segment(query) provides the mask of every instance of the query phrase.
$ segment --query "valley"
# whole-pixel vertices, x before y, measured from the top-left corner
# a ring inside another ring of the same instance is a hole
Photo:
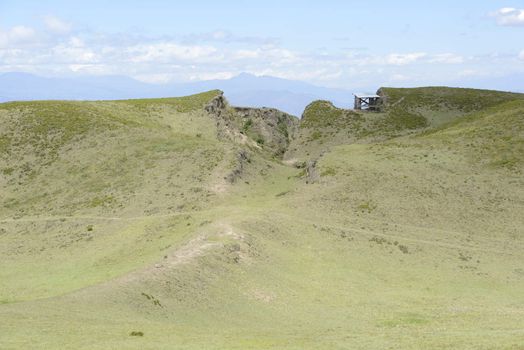
[[[230,106],[223,92],[216,90],[180,98],[144,99],[113,101],[37,101],[0,103],[0,349],[71,349],[422,349],[520,349],[524,343],[524,196],[524,94],[434,87],[402,89],[385,87],[379,90],[385,101],[379,112],[343,110],[324,100],[309,104],[300,119],[272,108],[242,108]]]

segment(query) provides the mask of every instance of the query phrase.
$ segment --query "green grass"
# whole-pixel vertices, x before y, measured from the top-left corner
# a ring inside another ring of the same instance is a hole
[[[524,341],[524,272],[522,205],[524,201],[523,103],[520,99],[487,105],[474,101],[475,92],[467,90],[452,106],[412,104],[408,112],[357,113],[339,110],[325,102],[313,104],[296,133],[275,123],[279,136],[287,132],[291,141],[284,159],[299,159],[283,163],[266,148],[276,134],[267,133],[264,145],[256,146],[256,135],[249,132],[267,127],[261,120],[236,122],[235,115],[228,115],[229,129],[201,109],[215,92],[185,99],[1,104],[0,120],[9,149],[0,160],[0,348],[151,349],[518,349]],[[439,101],[450,93],[437,89],[413,90],[416,99]],[[305,162],[315,160],[319,179],[312,184],[303,175]],[[429,124],[418,126],[409,113],[421,114]],[[239,168],[237,180],[232,184],[225,179]],[[513,95],[493,93],[493,102]],[[79,126],[68,124],[67,119],[79,120]],[[479,91],[477,97],[484,99],[489,92]],[[471,104],[459,109],[460,101]]]
[[[335,127],[340,126],[352,119],[358,119],[360,115],[354,112],[337,108],[330,101],[316,101],[307,106],[302,117],[301,127],[309,128],[330,127]]]
[[[524,112],[524,101],[520,100],[505,103],[476,113],[470,114],[463,118],[451,122],[435,130],[425,133],[423,137],[430,137],[431,141],[447,144],[455,143],[458,149],[467,150],[469,160],[478,164],[490,165],[496,168],[504,168],[518,172],[522,169],[524,162],[524,126],[520,118]]]
[[[9,153],[12,144],[30,145],[41,150],[41,152],[51,152],[56,153],[59,147],[66,143],[71,141],[73,137],[79,137],[93,129],[106,126],[104,122],[98,118],[92,118],[88,106],[73,102],[52,102],[44,101],[42,102],[27,102],[3,104],[1,108],[10,112],[14,112],[17,116],[15,122],[16,129],[8,130],[12,136],[8,139],[10,142],[4,141],[4,147]]]
[[[416,113],[412,113],[406,110],[398,108],[394,108],[389,111],[387,120],[385,120],[384,127],[390,127],[394,130],[418,129],[428,126],[428,121],[421,115]]]
[[[411,108],[418,107],[435,110],[444,109],[458,110],[464,113],[469,113],[498,105],[510,101],[523,98],[522,94],[489,90],[465,89],[459,88],[437,87],[413,88],[389,88],[385,87],[380,89],[381,93],[387,97],[387,106],[398,104],[403,106],[407,105]]]
[[[316,101],[310,104],[304,112],[299,132],[295,137],[295,141],[290,145],[286,158],[295,159],[317,158],[322,154],[335,146],[345,144],[378,142],[410,134],[434,131],[460,121],[469,117],[474,118],[476,114],[494,108],[503,108],[507,104],[518,103],[523,100],[522,94],[485,90],[463,89],[440,87],[429,87],[425,88],[381,88],[378,92],[384,96],[384,102],[380,112],[365,112],[346,110],[337,108],[327,101]],[[508,159],[500,161],[511,166],[512,160]]]
[[[221,93],[218,89],[206,92],[184,97],[165,98],[145,99],[135,99],[122,101],[118,101],[118,103],[124,103],[143,108],[166,105],[167,106],[173,106],[179,113],[185,113],[202,109],[208,102]]]

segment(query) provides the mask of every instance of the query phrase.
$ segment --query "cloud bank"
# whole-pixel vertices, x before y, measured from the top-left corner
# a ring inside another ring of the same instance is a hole
[[[374,53],[366,50],[348,48],[334,52],[322,50],[301,51],[282,46],[278,38],[240,36],[224,30],[186,35],[147,36],[129,33],[106,33],[77,28],[73,23],[51,15],[41,17],[40,28],[21,25],[0,29],[0,72],[21,71],[51,76],[84,75],[125,75],[147,82],[157,83],[180,82],[229,78],[243,72],[259,75],[269,75],[288,79],[301,80],[324,85],[341,87],[366,83],[386,85],[399,83],[424,84],[428,82],[438,82],[457,77],[464,71],[482,71],[481,66],[492,58],[466,56],[452,52],[427,52],[423,51]],[[523,10],[505,8],[497,12],[499,23],[519,23]],[[524,53],[515,53],[522,59]]]
[[[498,24],[502,26],[524,26],[524,9],[520,9],[509,7],[503,7],[490,15],[495,18]]]

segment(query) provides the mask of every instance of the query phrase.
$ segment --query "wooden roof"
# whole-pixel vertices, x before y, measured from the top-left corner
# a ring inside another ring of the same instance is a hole
[[[362,94],[358,93],[353,95],[357,97],[358,98],[380,98],[380,96],[375,94]]]

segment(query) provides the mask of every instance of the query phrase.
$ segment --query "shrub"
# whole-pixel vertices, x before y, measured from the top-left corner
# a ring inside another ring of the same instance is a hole
[[[405,254],[409,254],[409,251],[407,246],[401,244],[399,245],[398,246],[399,250],[403,253]]]
[[[14,172],[14,168],[10,167],[6,168],[5,167],[2,171],[3,174],[6,175],[10,175]]]
[[[336,170],[334,168],[328,167],[322,170],[324,171],[321,172],[321,176],[332,176],[336,175]]]
[[[253,123],[254,122],[250,119],[249,119],[245,121],[243,125],[242,130],[241,130],[244,134],[248,132],[248,131],[251,127]]]
[[[370,202],[364,202],[359,205],[358,204],[358,209],[364,212],[364,211],[368,211],[368,213],[371,213],[375,208],[376,210],[376,205]]]
[[[311,140],[317,140],[321,138],[322,137],[322,133],[319,131],[318,130],[314,131],[311,135]]]

